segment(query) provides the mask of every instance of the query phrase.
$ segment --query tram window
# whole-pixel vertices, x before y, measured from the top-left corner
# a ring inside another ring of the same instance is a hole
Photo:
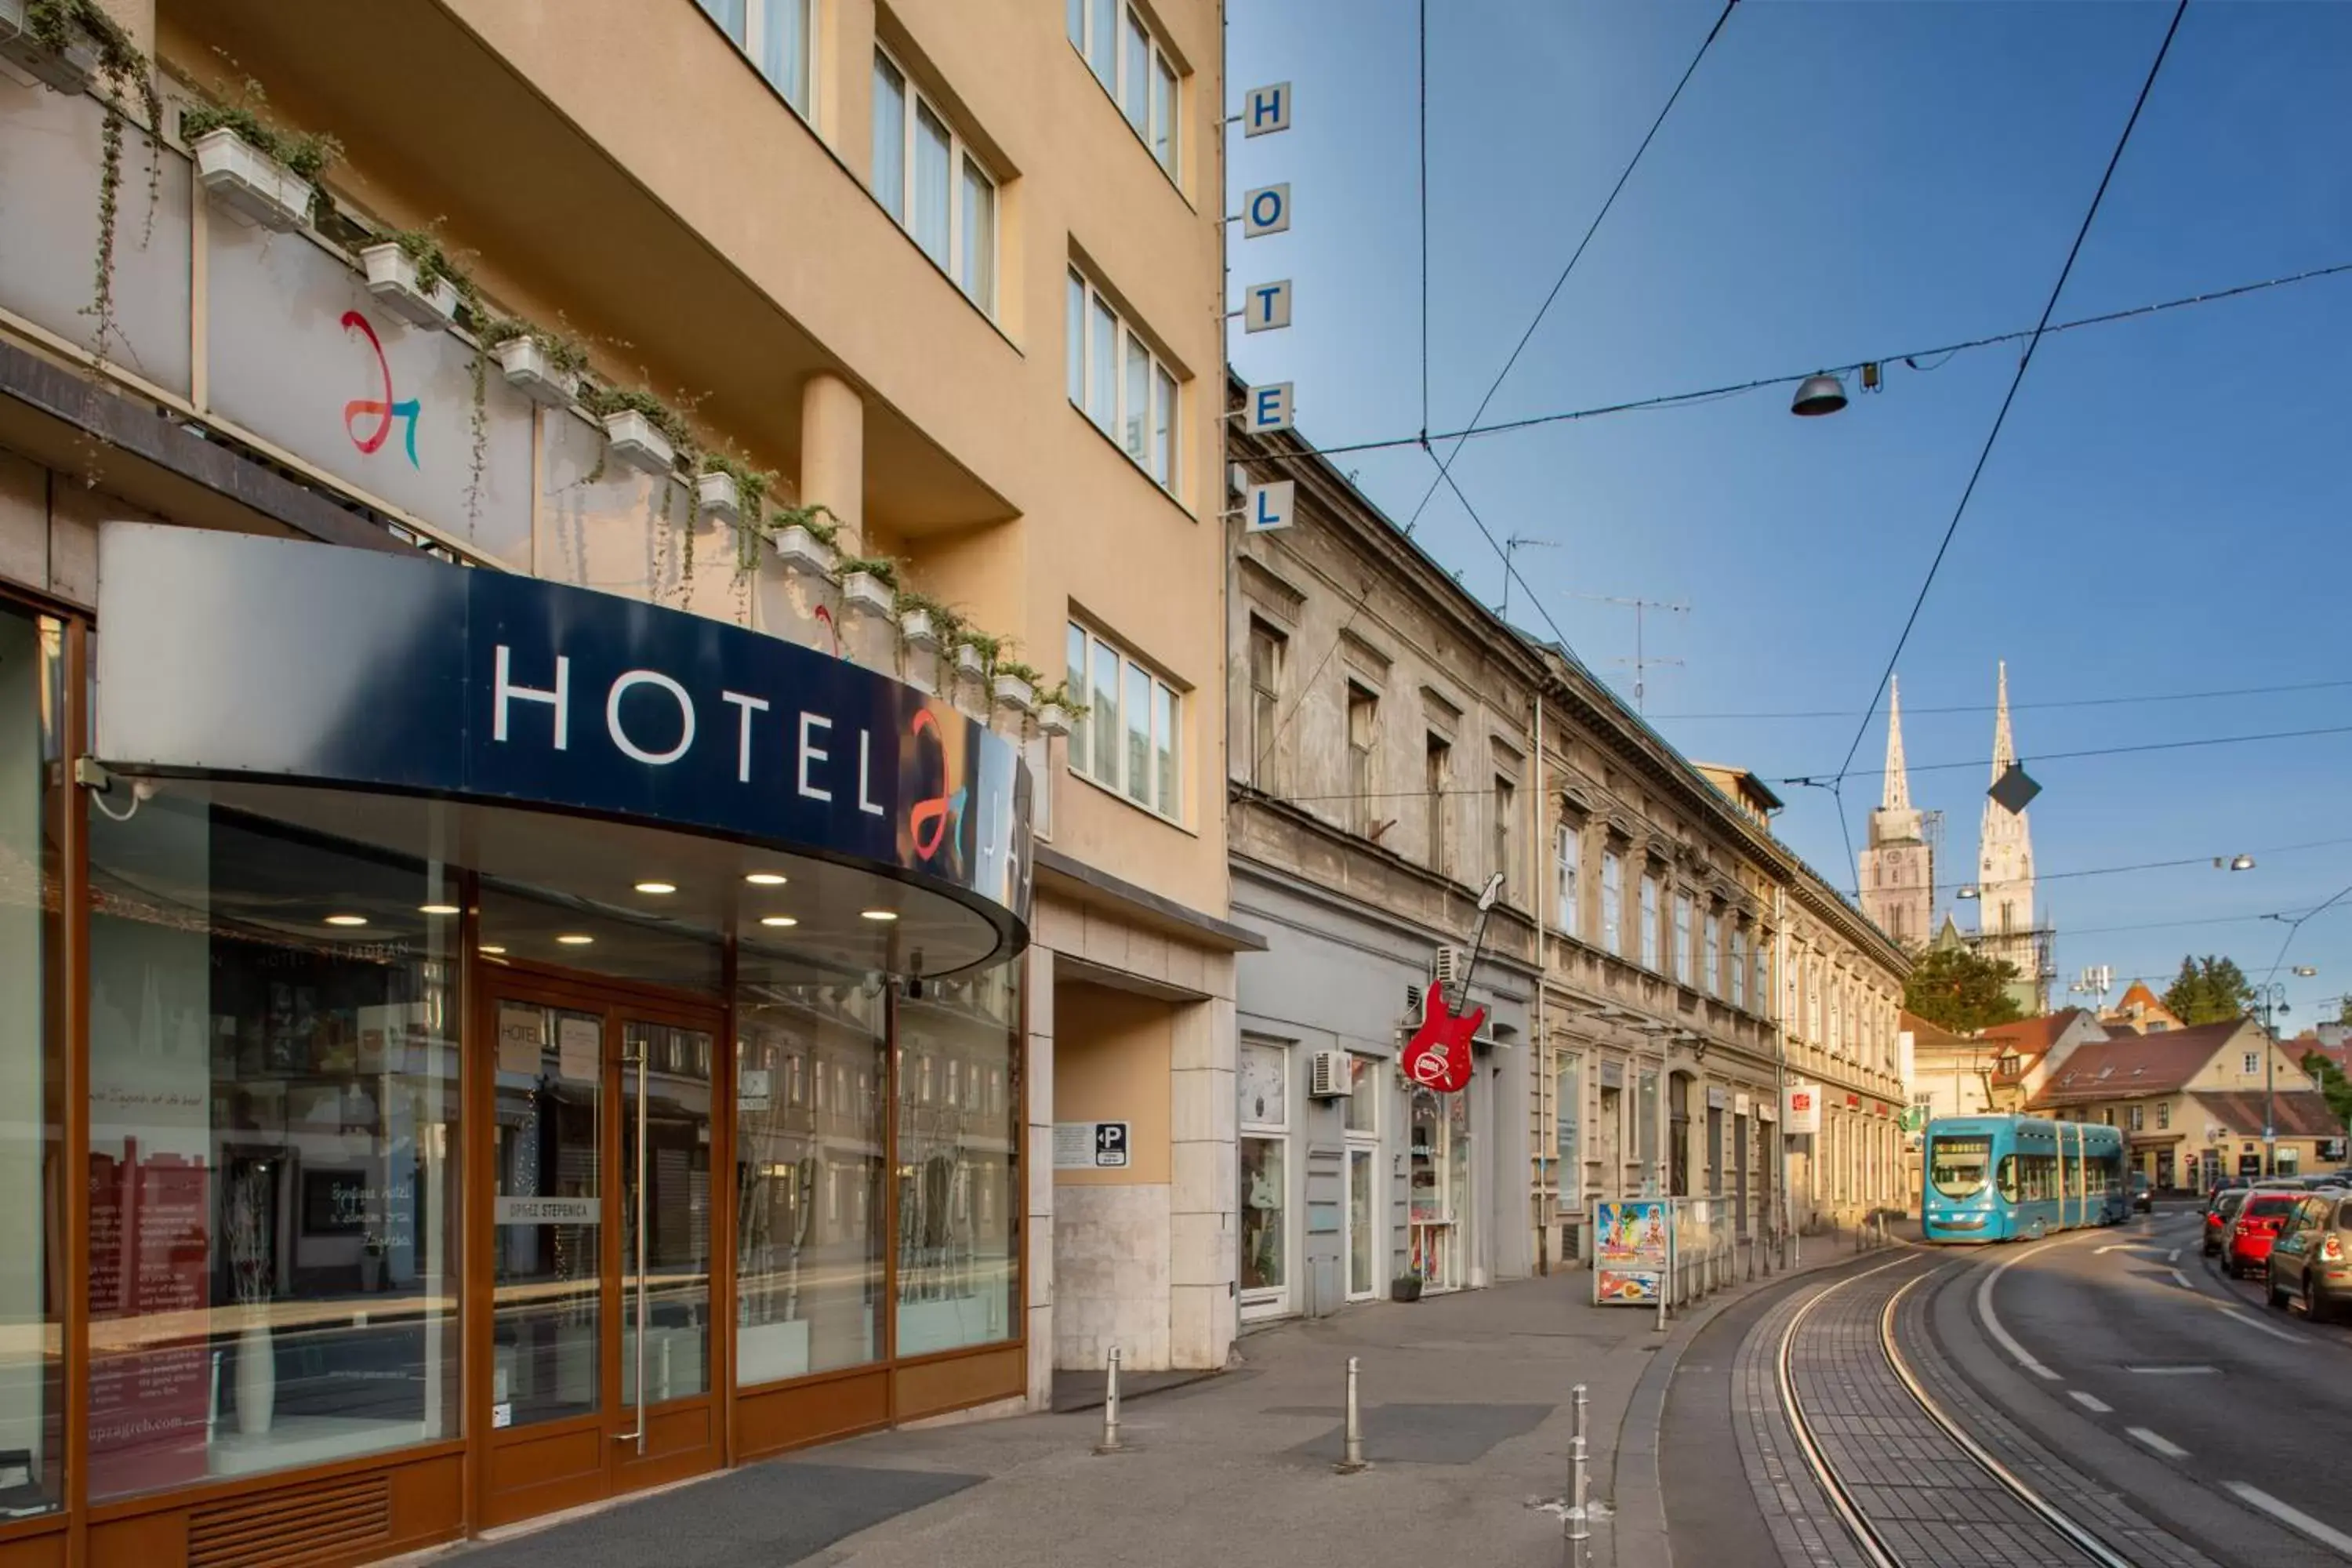
[[[2000,1195],[2004,1200],[2013,1203],[2020,1197],[2018,1167],[2019,1156],[2004,1156],[1999,1165],[1998,1184]]]
[[[1964,1198],[1983,1188],[1990,1150],[1990,1138],[1938,1138],[1933,1144],[1931,1179],[1937,1192],[1949,1198]]]

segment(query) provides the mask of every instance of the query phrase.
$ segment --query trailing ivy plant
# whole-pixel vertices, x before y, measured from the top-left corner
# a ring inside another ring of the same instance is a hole
[[[330,134],[286,131],[271,125],[266,118],[268,96],[261,83],[248,76],[242,83],[238,103],[202,105],[184,110],[180,121],[182,139],[191,143],[213,132],[226,129],[312,186],[317,210],[324,210],[327,198],[321,181],[325,170],[342,155],[341,141]]]
[[[788,529],[801,527],[820,543],[831,548],[838,536],[839,519],[822,502],[800,506],[769,508],[757,514],[747,505],[737,529],[737,575],[740,582],[757,570],[761,542],[774,544]],[[772,476],[762,474],[761,478],[772,483]]]
[[[599,423],[618,413],[634,412],[643,415],[673,449],[675,472],[688,475],[700,470],[703,455],[687,416],[654,394],[635,388],[589,385],[583,387],[578,402]],[[685,513],[681,568],[681,598],[690,584],[694,570],[697,503],[689,483],[671,487],[684,492]],[[601,481],[606,473],[608,449],[600,449],[596,462],[584,479],[592,484]]]
[[[586,349],[578,340],[566,333],[515,317],[493,317],[480,329],[479,339],[484,349],[494,351],[510,342],[527,339],[538,345],[551,371],[560,377],[576,378],[587,373],[589,362]]]
[[[1090,710],[1088,704],[1074,697],[1070,692],[1066,679],[1038,694],[1040,707],[1058,707],[1073,721],[1085,718]]]
[[[150,235],[161,192],[162,102],[149,62],[120,24],[95,0],[27,0],[25,9],[26,29],[41,47],[63,56],[81,34],[90,41],[97,58],[96,78],[104,83],[98,231],[91,303],[84,311],[94,319],[93,349],[96,362],[106,363],[110,341],[119,335],[113,289],[127,94],[136,93],[147,118],[150,149],[148,231]]]
[[[929,616],[935,637],[942,645],[952,646],[955,637],[964,627],[963,618],[955,609],[938,598],[918,591],[899,588],[895,593],[895,608],[902,622],[908,614],[919,611]]]
[[[971,647],[978,656],[983,668],[983,675],[994,667],[1000,656],[1008,645],[1007,639],[967,626],[959,630],[954,640],[956,647]]]

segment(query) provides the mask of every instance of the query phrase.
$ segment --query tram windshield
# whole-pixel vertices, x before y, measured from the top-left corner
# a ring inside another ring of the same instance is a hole
[[[1990,1139],[1982,1137],[1937,1138],[1932,1144],[1931,1180],[1937,1192],[1949,1198],[1964,1198],[1984,1187],[1990,1150]]]

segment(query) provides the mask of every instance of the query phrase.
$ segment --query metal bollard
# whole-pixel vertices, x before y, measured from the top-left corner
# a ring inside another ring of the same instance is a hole
[[[1565,1524],[1569,1568],[1583,1568],[1589,1558],[1587,1410],[1587,1385],[1580,1384],[1573,1388],[1573,1421],[1570,1446],[1570,1491]]]
[[[1338,1473],[1348,1474],[1357,1473],[1367,1468],[1364,1458],[1359,1388],[1360,1379],[1358,1357],[1348,1358],[1343,1459],[1334,1467]]]
[[[1094,1451],[1106,1455],[1118,1452],[1121,1448],[1119,1431],[1119,1382],[1122,1356],[1120,1349],[1115,1346],[1108,1352],[1106,1393],[1102,1437]]]

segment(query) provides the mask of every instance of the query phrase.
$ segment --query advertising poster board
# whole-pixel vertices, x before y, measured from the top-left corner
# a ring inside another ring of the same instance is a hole
[[[1658,1301],[1669,1259],[1669,1241],[1672,1220],[1669,1204],[1662,1199],[1596,1200],[1593,1234],[1595,1237],[1594,1302],[1601,1305],[1654,1305]]]

